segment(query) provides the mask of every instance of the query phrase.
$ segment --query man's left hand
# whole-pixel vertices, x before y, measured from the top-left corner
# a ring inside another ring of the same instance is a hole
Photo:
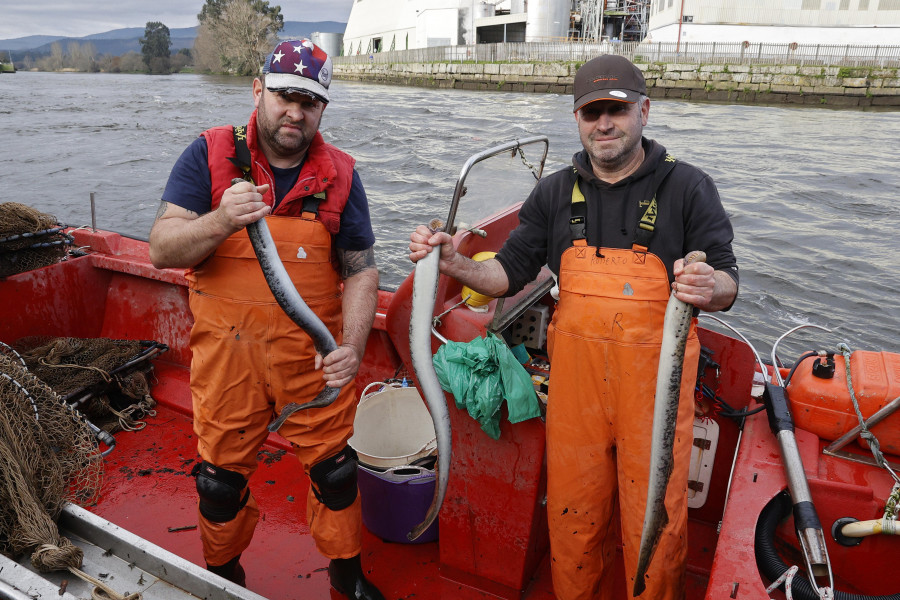
[[[676,278],[671,286],[676,298],[706,312],[714,312],[730,307],[734,300],[737,292],[737,287],[733,279],[725,272],[717,271],[711,266],[703,262],[695,262],[685,266],[683,259],[679,259],[674,263],[673,272]]]
[[[342,387],[353,381],[357,374],[360,363],[360,358],[354,348],[350,346],[340,346],[323,358],[319,353],[315,358],[315,369],[323,369],[323,377],[328,387]]]

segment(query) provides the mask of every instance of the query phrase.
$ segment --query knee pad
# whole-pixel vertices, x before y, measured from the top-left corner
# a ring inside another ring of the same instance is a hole
[[[249,499],[250,491],[246,484],[246,479],[239,473],[203,461],[195,466],[191,473],[196,477],[196,486],[199,496],[199,510],[202,516],[212,522],[221,523],[233,520]]]
[[[342,510],[352,505],[358,494],[357,481],[357,453],[347,445],[341,452],[314,465],[310,470],[310,479],[312,483],[312,488],[316,498],[332,511]]]

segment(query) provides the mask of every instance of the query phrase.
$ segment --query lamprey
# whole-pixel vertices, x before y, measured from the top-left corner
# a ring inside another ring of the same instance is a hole
[[[246,226],[250,241],[267,283],[276,301],[290,319],[309,335],[317,352],[324,357],[338,348],[334,338],[323,322],[307,305],[291,280],[279,256],[273,239],[264,218]],[[311,401],[300,404],[291,402],[285,406],[278,417],[268,426],[268,430],[274,432],[278,430],[290,415],[299,410],[324,407],[333,403],[340,393],[340,388],[327,386]],[[243,181],[237,178],[232,183]]]
[[[669,520],[664,503],[674,461],[673,450],[680,397],[684,356],[692,319],[693,306],[678,299],[673,291],[670,295],[666,309],[657,378],[651,440],[650,469],[647,500],[640,545],[638,564],[634,584],[633,595],[638,596],[646,589],[644,578],[663,531]],[[685,257],[684,264],[706,261],[705,253],[696,250]]]
[[[407,536],[410,541],[415,540],[433,523],[439,512],[446,493],[451,459],[451,429],[448,409],[444,393],[434,368],[431,340],[432,324],[439,274],[440,247],[435,247],[427,256],[417,262],[415,267],[409,335],[412,364],[416,379],[432,418],[436,435],[438,459],[436,467],[438,480],[433,499],[423,522],[412,529]],[[443,225],[438,219],[430,223],[431,231],[438,231]]]

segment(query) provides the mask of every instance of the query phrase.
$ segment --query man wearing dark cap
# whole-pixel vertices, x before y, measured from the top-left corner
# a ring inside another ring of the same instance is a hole
[[[373,251],[374,239],[365,192],[355,170],[353,158],[325,142],[318,130],[323,112],[330,99],[331,59],[308,39],[278,42],[253,86],[255,110],[246,126],[210,128],[185,150],[171,172],[150,237],[150,257],[156,267],[186,267],[193,315],[191,380],[194,426],[202,461],[195,470],[199,502],[199,526],[207,569],[242,585],[246,584],[240,556],[250,543],[260,512],[247,484],[257,467],[257,452],[269,433],[267,427],[288,403],[311,401],[326,385],[342,389],[332,405],[294,413],[278,431],[292,446],[311,482],[307,502],[307,521],[319,552],[331,559],[328,570],[332,586],[349,598],[383,600],[381,593],[363,576],[361,565],[361,514],[356,482],[356,454],[348,445],[356,408],[355,378],[376,309],[378,277]],[[339,347],[323,358],[317,354],[310,339],[275,302],[244,228],[264,216],[287,272],[303,299],[330,330]]]
[[[574,115],[583,147],[570,166],[539,181],[519,212],[520,222],[495,258],[478,263],[455,252],[450,236],[420,227],[411,235],[410,258],[415,262],[438,247],[441,271],[480,293],[494,297],[514,295],[535,278],[545,263],[557,277],[556,305],[548,337],[551,371],[546,427],[547,440],[548,508],[554,590],[559,600],[612,599],[617,529],[622,531],[628,598],[632,597],[647,493],[655,386],[665,312],[670,293],[704,311],[728,310],[736,298],[738,283],[737,265],[732,249],[733,230],[711,178],[698,169],[671,156],[659,143],[641,136],[651,108],[642,71],[624,57],[605,54],[579,67],[574,80]],[[687,486],[694,410],[693,393],[700,347],[693,324],[685,355],[674,452],[675,462],[665,502],[669,518],[644,582],[644,599],[671,600],[684,598],[687,539]],[[692,250],[704,250],[707,262],[684,265],[683,257]],[[621,516],[618,524],[613,521],[617,506]]]

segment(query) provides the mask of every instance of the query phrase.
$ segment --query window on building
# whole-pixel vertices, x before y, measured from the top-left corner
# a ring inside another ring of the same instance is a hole
[[[880,0],[878,7],[878,10],[900,10],[900,0]]]
[[[865,11],[869,9],[869,1],[867,0],[860,0],[858,8],[858,10],[863,11]]]
[[[849,6],[850,0],[840,0],[839,9],[840,10],[849,10]]]
[[[821,7],[821,0],[802,0],[801,10],[819,10]]]
[[[378,37],[380,38],[373,38],[372,40],[372,44],[373,52],[380,52],[382,48],[382,38]]]

